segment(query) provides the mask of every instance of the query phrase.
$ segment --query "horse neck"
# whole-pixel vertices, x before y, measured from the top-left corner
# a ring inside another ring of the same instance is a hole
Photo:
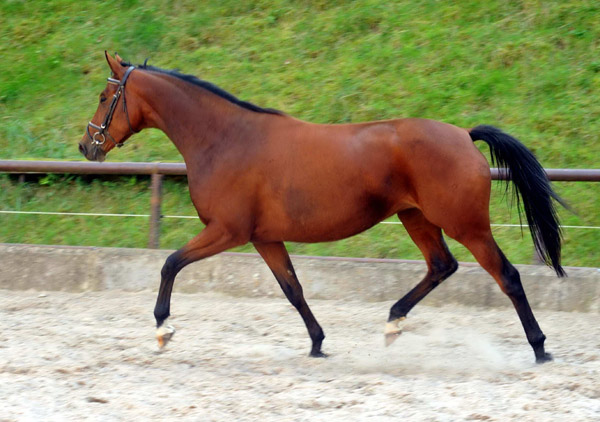
[[[156,128],[163,131],[174,143],[186,162],[190,160],[197,161],[207,150],[214,150],[216,145],[223,146],[235,140],[231,135],[234,131],[230,130],[242,123],[246,131],[252,123],[253,118],[256,113],[246,111],[224,99],[206,90],[172,76],[144,72],[145,79],[139,85],[139,94],[143,102],[142,111],[144,127]]]

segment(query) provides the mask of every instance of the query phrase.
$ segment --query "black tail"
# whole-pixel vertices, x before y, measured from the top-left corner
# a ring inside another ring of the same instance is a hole
[[[521,142],[498,129],[491,126],[481,125],[470,130],[470,135],[473,141],[482,140],[489,145],[491,152],[492,164],[507,170],[508,175],[515,185],[514,193],[520,215],[522,202],[536,249],[546,264],[553,267],[558,276],[564,277],[566,274],[560,264],[562,234],[557,214],[552,199],[565,206],[561,198],[553,191],[544,169],[532,153]]]

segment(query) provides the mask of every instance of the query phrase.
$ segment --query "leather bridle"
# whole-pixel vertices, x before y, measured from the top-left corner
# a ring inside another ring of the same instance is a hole
[[[107,138],[105,135],[107,135],[109,140],[113,143],[113,146],[122,147],[123,145],[123,141],[117,143],[110,134],[108,130],[114,114],[118,101],[121,96],[123,97],[123,108],[129,127],[131,134],[138,133],[132,129],[127,110],[125,91],[125,85],[129,76],[135,68],[135,66],[129,66],[121,80],[119,80],[112,78],[107,78],[108,83],[118,85],[117,90],[113,97],[107,113],[102,124],[99,126],[90,121],[86,129],[86,133],[94,145],[101,146],[106,142]],[[91,126],[96,132],[92,135],[89,131]]]

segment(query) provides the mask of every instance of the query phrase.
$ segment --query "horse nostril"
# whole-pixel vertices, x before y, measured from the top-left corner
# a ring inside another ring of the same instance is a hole
[[[83,144],[79,143],[79,150],[81,154],[85,156],[86,154],[86,148]]]

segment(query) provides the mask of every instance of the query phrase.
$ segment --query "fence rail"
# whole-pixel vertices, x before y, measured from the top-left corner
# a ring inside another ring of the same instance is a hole
[[[64,161],[37,161],[15,160],[0,160],[0,172],[5,173],[28,174],[45,174],[49,173],[68,174],[121,175],[151,175],[151,187],[152,191],[149,215],[109,215],[113,216],[138,216],[149,217],[150,221],[148,248],[159,248],[160,219],[165,217],[180,218],[197,218],[190,216],[161,216],[162,188],[163,176],[184,176],[188,174],[184,163],[115,162],[109,163]],[[600,182],[600,169],[545,169],[546,173],[551,181],[578,182]],[[492,168],[491,173],[494,180],[507,180],[507,173],[501,169]],[[78,215],[82,213],[25,212],[22,213],[43,214]],[[587,228],[596,229],[599,227],[579,226],[568,226],[574,228]],[[17,213],[10,211],[3,211],[3,213]]]
[[[109,163],[68,161],[35,161],[13,160],[0,160],[0,172],[13,173],[51,173],[74,174],[121,175],[150,175],[155,174],[183,176],[187,174],[185,163],[157,163],[135,162],[113,162]],[[553,181],[563,181],[600,182],[600,169],[545,169],[549,179]],[[492,167],[491,171],[493,180],[504,180],[508,177],[504,171]]]

